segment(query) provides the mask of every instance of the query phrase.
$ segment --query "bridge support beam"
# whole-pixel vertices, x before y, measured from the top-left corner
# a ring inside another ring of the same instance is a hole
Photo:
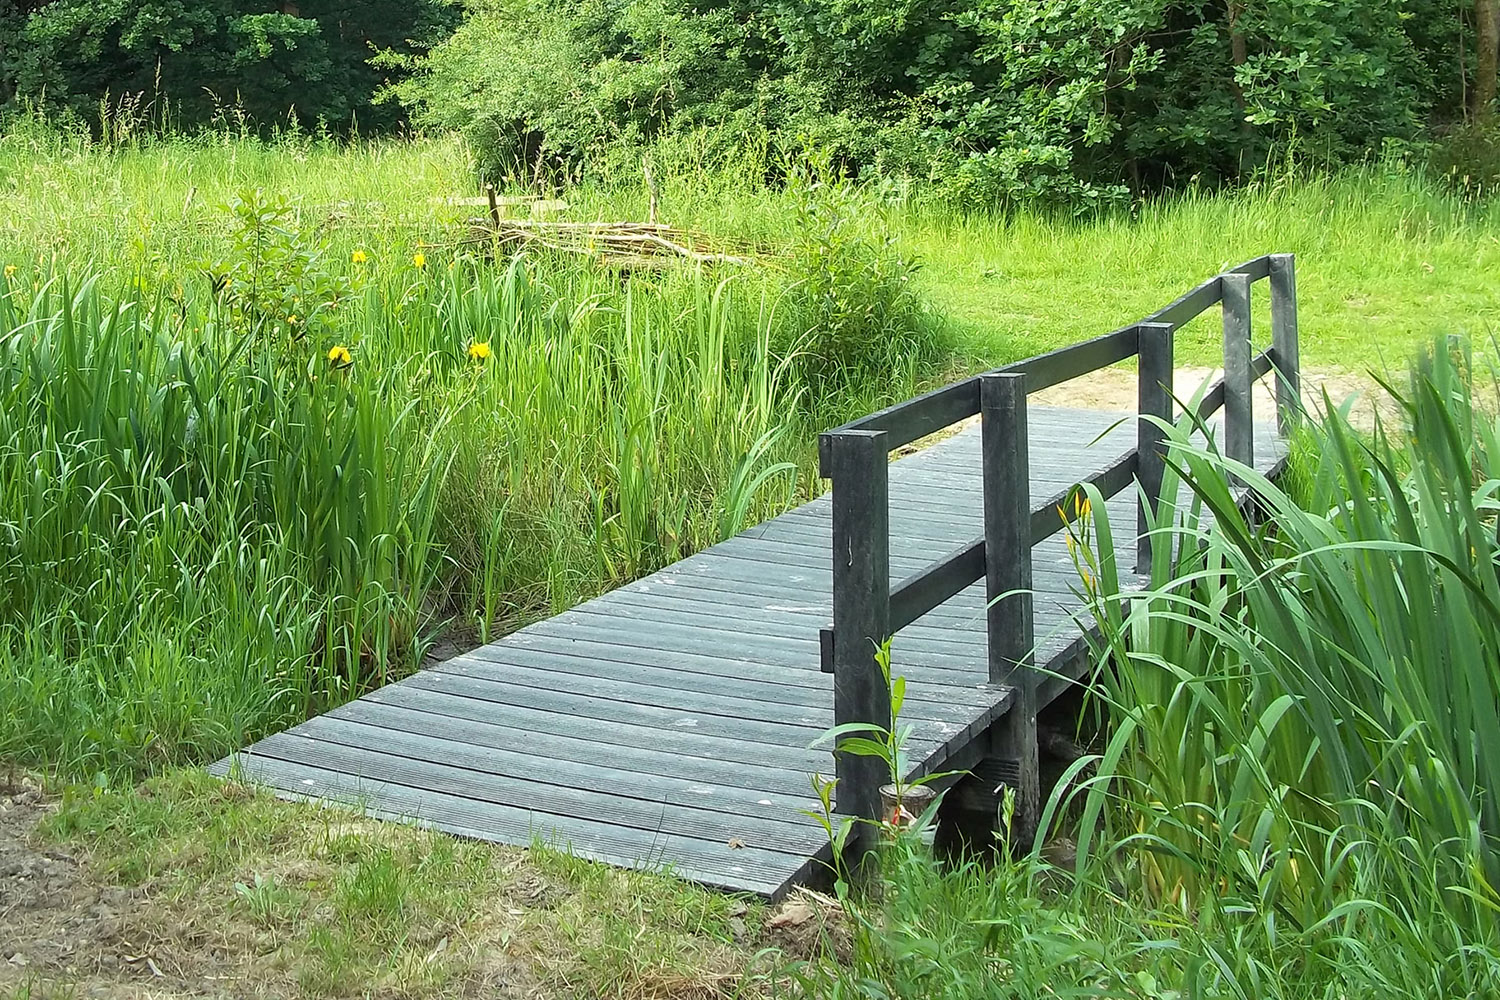
[[[1270,257],[1270,282],[1273,359],[1277,382],[1276,389],[1278,431],[1286,437],[1294,430],[1301,416],[1299,343],[1298,338],[1298,318],[1294,254],[1275,254]]]
[[[1152,561],[1152,539],[1148,536],[1159,503],[1165,470],[1166,432],[1158,421],[1171,423],[1173,417],[1174,329],[1171,324],[1148,322],[1138,328],[1138,369],[1137,478],[1140,486],[1136,564],[1137,573],[1149,573]]]
[[[1016,697],[1009,711],[997,722],[993,737],[992,758],[977,771],[1013,788],[1016,802],[1010,831],[1012,842],[1022,849],[1030,848],[1039,814],[1039,770],[1036,716],[1038,683],[1032,660],[1035,645],[1033,612],[1031,510],[1025,375],[992,373],[981,376],[982,469],[986,559],[988,672],[992,683],[1011,685]]]
[[[876,659],[877,648],[890,636],[889,490],[888,438],[885,431],[844,430],[823,434],[820,440],[821,474],[833,481],[832,520],[834,724],[866,723],[888,729],[892,724],[891,692]],[[880,787],[892,780],[884,760],[840,752],[836,756],[836,807],[840,814],[874,820],[881,816]],[[869,842],[870,827],[857,823],[850,841],[856,851]]]

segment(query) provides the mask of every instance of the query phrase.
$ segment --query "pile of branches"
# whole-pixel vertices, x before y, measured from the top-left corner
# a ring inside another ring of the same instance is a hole
[[[524,250],[542,250],[586,256],[603,265],[632,269],[658,269],[684,262],[742,264],[750,262],[756,250],[750,245],[728,241],[654,222],[571,222],[533,219],[492,218],[475,221],[471,235],[463,243],[493,245],[497,252],[515,253]]]

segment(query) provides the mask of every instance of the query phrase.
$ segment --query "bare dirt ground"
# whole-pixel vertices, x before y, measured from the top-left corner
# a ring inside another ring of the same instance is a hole
[[[1301,393],[1304,405],[1314,412],[1321,412],[1325,392],[1336,407],[1351,401],[1350,421],[1361,430],[1373,427],[1377,411],[1383,422],[1398,421],[1400,411],[1396,403],[1374,379],[1367,375],[1303,371]],[[1112,366],[1034,394],[1030,399],[1038,405],[1068,406],[1126,413],[1135,412],[1137,404],[1137,372],[1128,368]],[[1203,367],[1182,367],[1175,370],[1173,392],[1178,399],[1188,400],[1203,385],[1222,376],[1222,371]],[[1252,408],[1258,419],[1272,420],[1276,411],[1274,378],[1268,375],[1256,384]]]
[[[36,826],[56,805],[30,777],[8,782],[0,773],[0,996],[39,1000],[52,997],[163,998],[237,995],[221,988],[222,956],[207,952],[187,958],[160,936],[166,924],[143,889],[108,884],[92,876],[85,861],[76,852],[40,841],[35,835]]]
[[[848,952],[848,928],[835,901],[806,891],[773,906],[702,890],[665,875],[614,870],[546,850],[522,850],[466,841],[318,806],[280,802],[247,787],[186,770],[124,791],[78,790],[62,801],[33,779],[0,771],[0,1000],[337,997],[670,1000],[750,1000],[770,994],[784,962]]]

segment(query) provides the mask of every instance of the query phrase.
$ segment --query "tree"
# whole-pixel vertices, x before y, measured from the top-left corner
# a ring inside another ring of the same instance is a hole
[[[1476,24],[1476,54],[1474,100],[1475,115],[1480,122],[1486,124],[1491,122],[1494,116],[1497,87],[1497,58],[1500,54],[1500,0],[1474,0],[1474,12]]]
[[[56,0],[33,4],[0,25],[16,38],[3,98],[25,97],[91,114],[102,97],[137,97],[177,124],[205,123],[229,106],[243,111],[253,123],[265,124],[294,117],[307,126],[320,119],[340,128],[360,114],[373,115],[373,95],[383,78],[368,62],[380,47],[422,51],[454,20],[449,0],[385,0],[357,3],[330,0]],[[378,114],[388,120],[394,113],[387,108]]]

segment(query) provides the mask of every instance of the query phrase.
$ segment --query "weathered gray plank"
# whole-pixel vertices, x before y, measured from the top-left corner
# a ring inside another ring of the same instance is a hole
[[[808,865],[801,859],[777,852],[735,848],[693,838],[643,834],[631,828],[551,816],[516,807],[495,805],[379,780],[367,780],[306,764],[291,764],[248,751],[238,756],[237,763],[221,762],[212,769],[221,775],[236,771],[247,781],[262,782],[288,798],[327,799],[358,807],[377,818],[413,823],[476,839],[521,845],[537,842],[620,867],[670,871],[710,886],[773,895]]]
[[[603,747],[619,746],[656,749],[696,756],[712,757],[733,763],[757,764],[806,774],[832,770],[832,756],[827,750],[808,750],[804,744],[771,744],[720,732],[711,732],[693,727],[666,727],[616,719],[605,725],[593,717],[579,716],[524,704],[498,702],[462,696],[446,690],[415,685],[408,680],[367,694],[361,699],[428,712],[432,714],[558,736],[591,740]]]
[[[816,827],[743,813],[733,814],[686,806],[668,800],[656,801],[515,777],[493,771],[477,772],[472,765],[482,762],[479,754],[456,747],[453,758],[464,762],[439,762],[392,753],[389,743],[377,749],[353,746],[284,731],[256,744],[254,755],[310,765],[367,780],[387,781],[493,804],[521,807],[550,816],[600,820],[616,826],[716,842],[738,839],[748,847],[790,854],[816,853],[824,841]],[[612,773],[606,765],[594,769],[605,779]]]
[[[726,813],[782,822],[796,821],[802,810],[816,808],[811,788],[805,779],[799,792],[790,795],[751,787],[742,775],[735,775],[732,781],[714,781],[701,774],[674,774],[620,765],[633,762],[612,753],[603,767],[597,752],[590,758],[539,752],[538,746],[508,746],[503,754],[493,753],[494,744],[455,739],[452,733],[435,734],[405,728],[408,718],[388,712],[376,721],[329,714],[294,727],[283,735],[334,743],[364,751],[373,749],[417,760],[446,765],[517,780]],[[537,808],[541,803],[529,799],[510,803]],[[582,741],[570,741],[579,746],[593,746]]]
[[[750,681],[726,681],[709,675],[657,669],[635,664],[611,664],[607,672],[582,669],[589,661],[560,662],[562,657],[543,658],[546,665],[522,662],[527,651],[502,648],[489,657],[459,656],[441,663],[432,670],[571,693],[646,702],[666,708],[739,717],[747,713],[766,721],[828,727],[822,698],[809,698],[805,689],[756,684]],[[966,723],[982,705],[984,693],[975,689],[968,698],[955,697],[914,703],[910,718],[924,721]]]
[[[361,698],[331,711],[319,719],[342,719],[390,730],[430,736],[499,751],[595,766],[603,753],[617,769],[715,784],[759,798],[805,797],[811,789],[807,771],[772,767],[760,763],[727,761],[713,756],[695,756],[680,749],[669,750],[656,746],[631,746],[620,743],[606,744],[584,735],[558,736],[533,728],[515,728],[490,722],[439,714],[400,704],[385,703]],[[715,748],[709,743],[702,751],[709,754]]]

